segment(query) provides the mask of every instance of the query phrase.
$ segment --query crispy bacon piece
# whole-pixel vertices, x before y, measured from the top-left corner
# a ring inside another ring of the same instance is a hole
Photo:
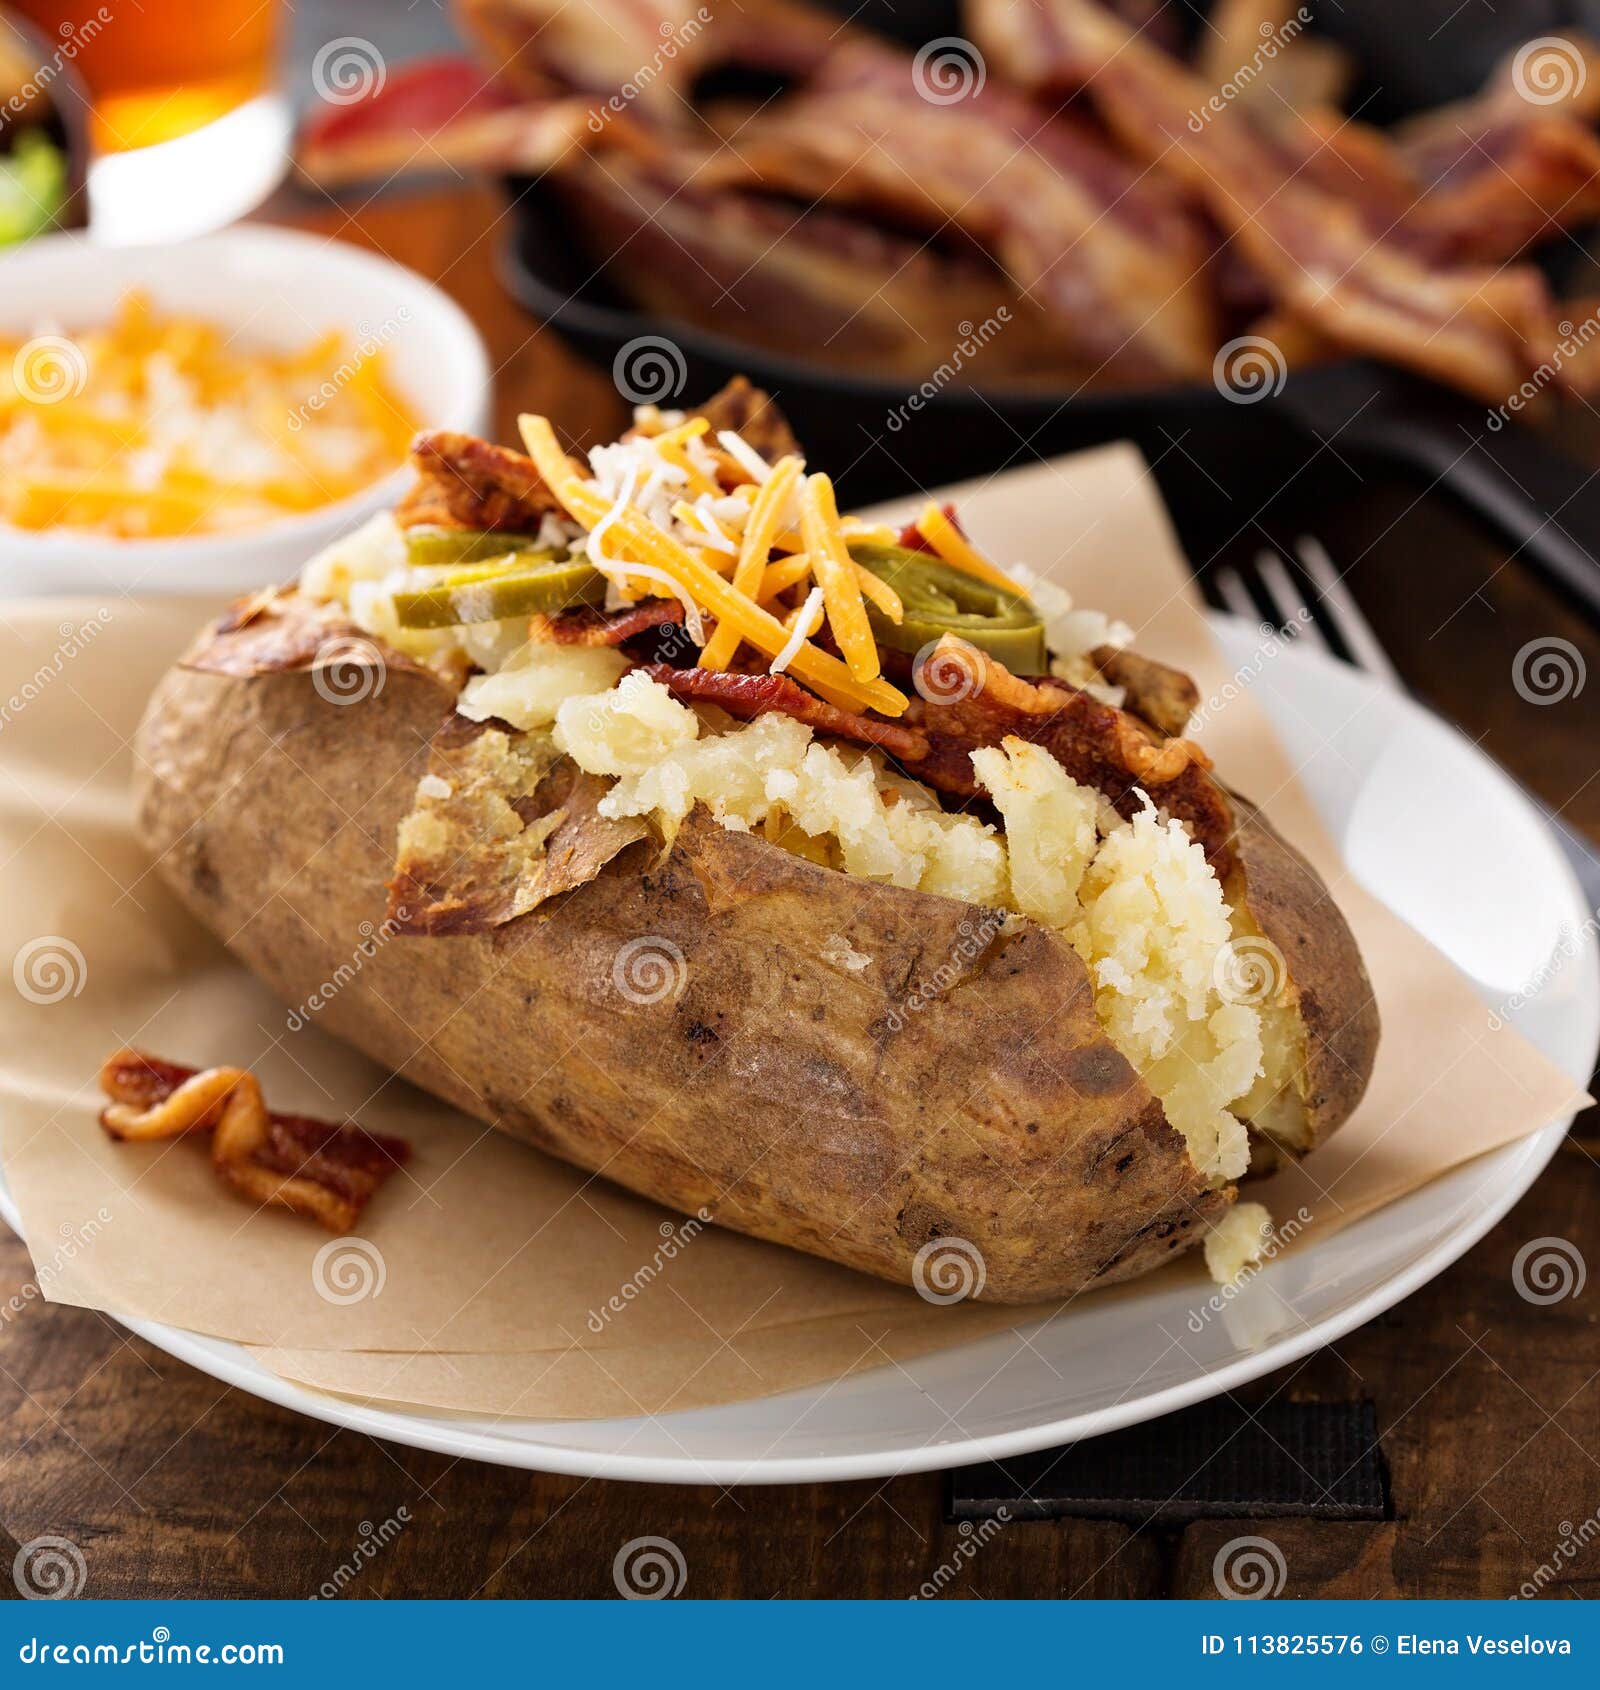
[[[979,0],[973,14],[992,65],[1035,87],[1082,87],[1121,144],[1201,199],[1280,304],[1343,346],[1421,371],[1493,402],[1504,398],[1544,356],[1550,339],[1548,299],[1540,276],[1530,268],[1445,270],[1410,255],[1399,242],[1376,239],[1358,206],[1285,169],[1280,154],[1244,112],[1229,106],[1191,124],[1210,96],[1204,84],[1088,0],[1042,0],[1038,6],[1014,8]],[[1027,35],[1017,28],[1016,12],[1028,15]]]
[[[969,798],[980,792],[969,754],[1013,735],[1045,747],[1076,780],[1099,789],[1125,817],[1138,811],[1142,791],[1159,807],[1187,824],[1221,875],[1232,867],[1233,813],[1226,794],[1212,776],[1205,752],[1188,740],[1160,737],[1129,713],[1098,702],[1091,695],[1056,679],[1024,680],[986,659],[980,672],[949,702],[915,698],[902,721],[890,723],[840,710],[815,698],[783,675],[744,675],[655,664],[642,670],[687,702],[709,701],[746,720],[776,709],[826,734],[880,748],[913,777],[941,791]]]
[[[1592,109],[1532,105],[1518,90],[1504,65],[1477,100],[1426,115],[1403,130],[1394,151],[1418,184],[1417,200],[1405,215],[1402,237],[1440,262],[1489,261],[1514,257],[1536,242],[1593,219],[1600,210],[1600,140],[1594,132]],[[1556,50],[1573,54],[1575,88],[1600,87],[1600,51],[1576,37]]]
[[[644,599],[624,610],[609,613],[589,606],[562,611],[553,615],[536,614],[530,618],[529,637],[535,643],[596,647],[621,645],[629,639],[656,629],[682,624],[686,613],[680,600]]]
[[[732,431],[741,435],[746,443],[770,464],[787,454],[800,454],[800,446],[782,410],[771,396],[751,383],[742,375],[736,375],[706,402],[688,413],[691,417],[706,417],[712,439],[719,431]]]
[[[400,66],[361,99],[348,103],[324,102],[308,116],[296,144],[297,165],[310,180],[328,188],[401,172],[422,153],[429,167],[510,166],[509,152],[525,152],[538,115],[471,61],[458,57],[435,57]]]
[[[979,324],[1004,325],[979,347],[973,335],[963,370],[976,374],[1089,371],[1055,330],[1053,316],[1026,300],[980,256],[931,246],[921,234],[910,236],[866,212],[819,202],[798,212],[791,198],[768,191],[755,172],[722,152],[715,155],[720,181],[704,180],[706,147],[676,142],[652,162],[631,157],[581,158],[551,180],[571,213],[569,226],[618,293],[651,312],[790,355],[801,347],[812,360],[920,380]]]
[[[1049,313],[1052,329],[1080,360],[1115,377],[1155,379],[1207,373],[1218,336],[1211,293],[1203,272],[1211,241],[1184,195],[1121,156],[1081,117],[1057,113],[992,81],[952,104],[921,99],[910,57],[877,45],[838,51],[807,90],[793,93],[742,125],[696,178],[703,185],[750,186],[868,212],[891,227],[911,227],[942,238],[963,237]]]
[[[408,1142],[395,1137],[368,1133],[352,1124],[343,1125],[267,1111],[257,1079],[246,1070],[226,1066],[196,1071],[127,1047],[106,1058],[99,1081],[110,1102],[100,1115],[101,1125],[114,1139],[145,1142],[207,1130],[212,1133],[212,1160],[217,1173],[244,1196],[261,1205],[285,1207],[316,1220],[335,1234],[350,1232],[377,1188],[411,1154]]]
[[[907,714],[926,734],[931,748],[926,760],[908,765],[912,774],[945,791],[969,795],[980,791],[971,768],[970,751],[1014,736],[1043,746],[1078,782],[1098,789],[1125,818],[1137,813],[1143,792],[1158,807],[1186,824],[1222,877],[1233,867],[1234,819],[1228,797],[1212,776],[1200,748],[1182,740],[1157,741],[1133,718],[1064,683],[1046,679],[1035,684],[1008,678],[1019,692],[987,682],[976,694],[947,703],[916,701]]]
[[[852,27],[818,8],[790,0],[747,0],[708,8],[701,0],[592,0],[576,7],[564,0],[461,0],[456,9],[462,23],[482,47],[485,61],[498,65],[518,87],[537,91],[555,79],[564,85],[607,93],[626,87],[628,100],[657,121],[684,124],[689,112],[694,81],[718,64],[733,63],[790,77],[806,74]]]
[[[412,446],[412,461],[419,479],[398,505],[395,516],[402,526],[429,524],[493,530],[536,531],[545,515],[559,513],[562,508],[530,457],[471,435],[452,431],[430,431],[418,435]]]
[[[1228,83],[1231,96],[1261,108],[1275,104],[1299,111],[1309,105],[1336,105],[1354,78],[1356,67],[1351,55],[1326,37],[1305,35],[1295,0],[1218,0],[1210,8],[1195,49],[1196,71],[1216,90]],[[1160,43],[1170,53],[1181,54],[1181,45]],[[1241,67],[1249,67],[1249,78],[1240,75]]]
[[[529,532],[537,530],[545,514],[561,514],[562,508],[531,458],[522,453],[458,431],[434,430],[417,435],[410,454],[419,479],[398,504],[395,515],[401,526],[432,525]],[[692,414],[706,416],[714,429],[752,430],[745,436],[756,450],[769,454],[798,449],[782,413],[768,395],[738,376]]]
[[[1200,701],[1198,689],[1189,675],[1126,647],[1099,646],[1089,656],[1106,681],[1125,690],[1125,708],[1166,735],[1181,736]]]
[[[926,736],[894,723],[855,714],[821,701],[782,674],[747,675],[707,669],[679,669],[660,663],[642,666],[642,672],[663,685],[685,702],[710,702],[745,720],[776,710],[824,733],[879,747],[909,766],[925,757],[929,748]]]

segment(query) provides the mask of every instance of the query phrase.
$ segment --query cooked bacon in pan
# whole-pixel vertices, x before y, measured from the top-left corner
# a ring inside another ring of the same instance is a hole
[[[686,0],[572,9],[556,0],[461,0],[483,66],[443,60],[397,72],[374,98],[315,116],[302,144],[302,167],[328,183],[420,160],[539,175],[571,213],[565,229],[609,283],[643,309],[787,354],[916,381],[1120,385],[1205,379],[1218,348],[1245,331],[1271,335],[1290,364],[1347,352],[1375,355],[1498,402],[1550,355],[1559,318],[1538,271],[1514,261],[1531,246],[1600,216],[1600,49],[1572,31],[1553,44],[1565,65],[1503,63],[1477,96],[1383,132],[1338,109],[1356,67],[1290,0],[1219,0],[1187,55],[1173,7],[1151,0],[965,0],[964,33],[982,53],[912,54],[797,0],[748,0],[707,13]],[[471,484],[408,509],[413,520],[483,519]],[[1583,392],[1590,361],[1567,358],[1557,385]],[[718,94],[754,80],[773,95]]]

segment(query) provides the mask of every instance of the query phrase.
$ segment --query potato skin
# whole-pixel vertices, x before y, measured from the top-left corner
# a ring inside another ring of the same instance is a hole
[[[630,847],[594,881],[485,935],[388,939],[316,1011],[315,1020],[423,1088],[517,1137],[675,1208],[890,1279],[911,1283],[918,1249],[939,1236],[962,1236],[983,1253],[985,1300],[1030,1303],[1141,1274],[1197,1240],[1235,1192],[1207,1190],[1153,1095],[1099,1029],[1083,964],[1065,942],[1037,925],[948,899],[874,885],[811,865],[765,842],[692,816],[663,860],[648,842]],[[369,696],[335,705],[303,671],[243,676],[173,669],[152,696],[135,746],[140,833],[185,906],[289,1004],[305,1004],[382,924],[397,831],[452,695],[434,678],[397,662]],[[848,969],[839,940],[871,962]]]
[[[1379,1009],[1359,949],[1327,886],[1299,852],[1279,835],[1254,806],[1234,794],[1236,867],[1225,889],[1232,907],[1246,910],[1263,934],[1278,948],[1287,966],[1286,990],[1304,1028],[1305,1059],[1297,1088],[1305,1113],[1307,1136],[1302,1151],[1316,1147],[1353,1112],[1364,1094],[1373,1069],[1380,1035]]]

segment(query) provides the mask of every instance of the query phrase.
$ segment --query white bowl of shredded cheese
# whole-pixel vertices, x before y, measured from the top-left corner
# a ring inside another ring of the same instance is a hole
[[[101,248],[76,235],[47,236],[0,263],[0,596],[245,591],[292,577],[309,556],[396,499],[406,484],[405,440],[416,426],[485,432],[489,418],[490,372],[484,344],[462,311],[435,286],[387,259],[331,239],[261,226],[241,226],[189,242],[150,248]]]

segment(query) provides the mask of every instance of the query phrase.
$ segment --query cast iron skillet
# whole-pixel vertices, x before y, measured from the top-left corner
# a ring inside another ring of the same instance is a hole
[[[704,396],[739,372],[775,394],[811,452],[838,468],[843,492],[856,504],[1100,443],[1130,438],[1144,451],[1170,500],[1182,510],[1208,498],[1207,486],[1276,488],[1315,461],[1382,464],[1449,493],[1496,530],[1515,556],[1545,573],[1598,618],[1600,609],[1600,478],[1524,427],[1513,409],[1499,413],[1419,378],[1355,358],[1284,375],[1264,364],[1260,383],[1236,389],[1224,381],[1125,392],[977,390],[948,386],[909,403],[906,383],[802,362],[630,308],[589,272],[562,228],[566,213],[540,183],[513,182],[514,218],[500,261],[504,282],[522,304],[620,377],[631,362],[665,377],[662,403]],[[1430,49],[1428,74],[1399,61],[1428,31],[1364,30],[1360,6],[1346,0],[1338,25],[1358,35],[1371,81],[1362,110],[1404,111],[1394,88],[1427,106],[1472,91],[1506,48],[1561,19],[1562,8],[1533,0],[1498,10],[1493,34]],[[929,4],[911,24],[919,39],[931,39],[947,6]],[[664,355],[652,361],[639,341],[665,343]],[[1412,0],[1424,12],[1434,0]]]

